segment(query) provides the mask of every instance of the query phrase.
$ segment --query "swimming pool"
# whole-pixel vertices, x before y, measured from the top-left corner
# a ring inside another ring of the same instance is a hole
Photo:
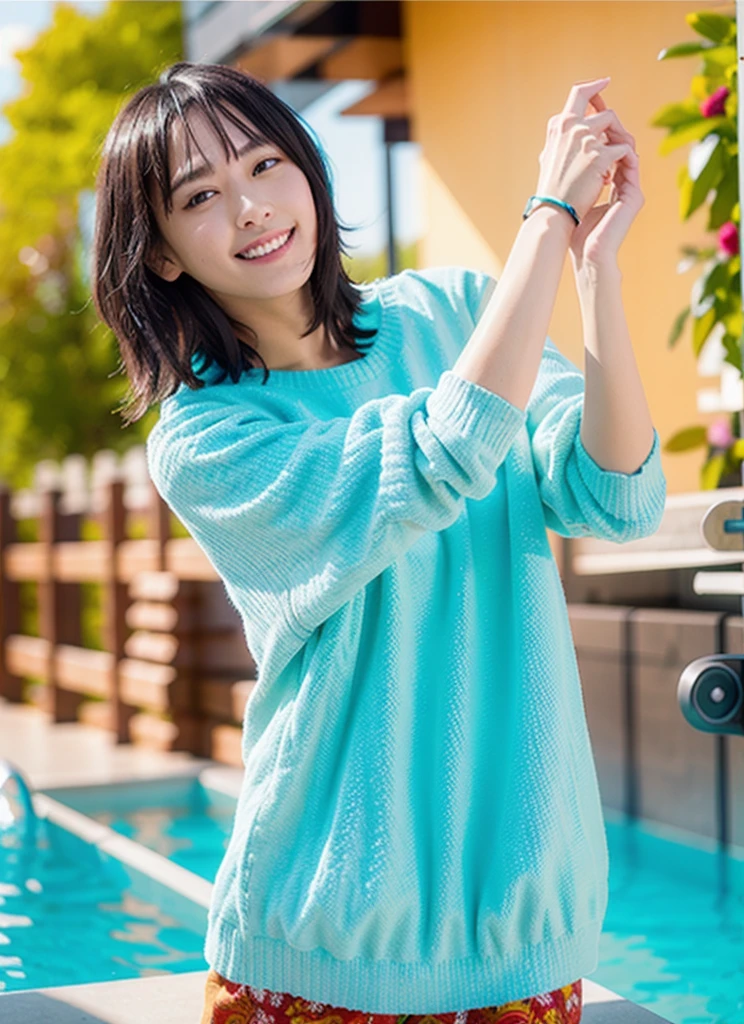
[[[605,813],[610,860],[610,898],[600,945],[600,964],[590,979],[678,1024],[744,1024],[744,850],[719,855],[714,842],[645,822],[630,823],[607,809]],[[198,779],[108,787],[49,791],[56,799],[187,867],[212,882],[229,836],[236,803],[235,798],[203,786]]]
[[[204,785],[199,778],[189,777],[92,787],[46,790],[54,799],[125,836],[209,881],[213,881],[229,839],[236,807],[235,797]]]
[[[24,845],[17,832],[0,832],[0,992],[206,969],[202,943],[206,928],[206,909],[47,819],[38,823],[35,846]]]
[[[716,842],[645,821],[631,824],[605,810],[610,861],[610,896],[600,944],[600,964],[590,979],[678,1024],[742,1024],[744,1019],[744,851],[737,847],[725,854],[717,852]]]

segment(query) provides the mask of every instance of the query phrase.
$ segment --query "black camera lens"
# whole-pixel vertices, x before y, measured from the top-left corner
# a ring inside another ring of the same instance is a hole
[[[728,721],[738,713],[742,703],[742,686],[738,675],[726,665],[716,664],[705,670],[698,677],[690,695],[693,706],[704,721],[714,724]]]

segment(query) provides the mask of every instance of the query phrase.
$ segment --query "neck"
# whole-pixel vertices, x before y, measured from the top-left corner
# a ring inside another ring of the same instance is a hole
[[[223,298],[218,299],[230,316],[248,325],[257,337],[252,338],[245,332],[239,331],[238,337],[241,342],[248,344],[260,354],[269,370],[299,370],[315,368],[338,361],[339,348],[329,336],[322,324],[309,335],[301,336],[311,321],[312,309],[309,286],[301,291],[289,296],[257,300],[225,302]]]

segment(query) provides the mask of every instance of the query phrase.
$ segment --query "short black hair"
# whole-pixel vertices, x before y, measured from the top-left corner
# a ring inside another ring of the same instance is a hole
[[[225,148],[226,158],[236,153],[219,115],[252,137],[258,136],[278,146],[307,176],[317,215],[317,249],[309,283],[314,315],[303,337],[322,325],[339,346],[364,353],[376,331],[355,326],[353,319],[362,297],[342,265],[340,230],[353,230],[338,222],[324,160],[306,127],[294,111],[259,80],[230,66],[177,62],[161,74],[158,81],[139,90],[118,113],[106,137],[96,184],[96,217],[93,248],[93,299],[99,316],[114,332],[131,389],[122,414],[126,426],[142,417],[151,405],[171,395],[182,383],[195,390],[206,385],[195,373],[191,362],[197,353],[203,358],[202,370],[215,363],[223,370],[217,381],[237,381],[243,371],[263,364],[265,384],[270,372],[259,353],[235,334],[239,326],[256,338],[249,325],[233,320],[195,279],[183,271],[175,281],[166,282],[149,266],[162,240],[155,216],[154,189],[158,189],[166,213],[173,209],[168,147],[173,123],[182,122],[187,137],[196,143],[186,115],[192,107],[205,116]]]

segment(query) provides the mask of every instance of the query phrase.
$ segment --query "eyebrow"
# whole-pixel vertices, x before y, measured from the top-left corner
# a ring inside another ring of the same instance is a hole
[[[177,176],[171,185],[171,195],[175,194],[182,187],[187,184],[204,177],[213,169],[211,165],[199,164]],[[250,139],[237,149],[237,156],[241,157],[256,149],[260,148],[268,144],[268,140],[264,139]]]

